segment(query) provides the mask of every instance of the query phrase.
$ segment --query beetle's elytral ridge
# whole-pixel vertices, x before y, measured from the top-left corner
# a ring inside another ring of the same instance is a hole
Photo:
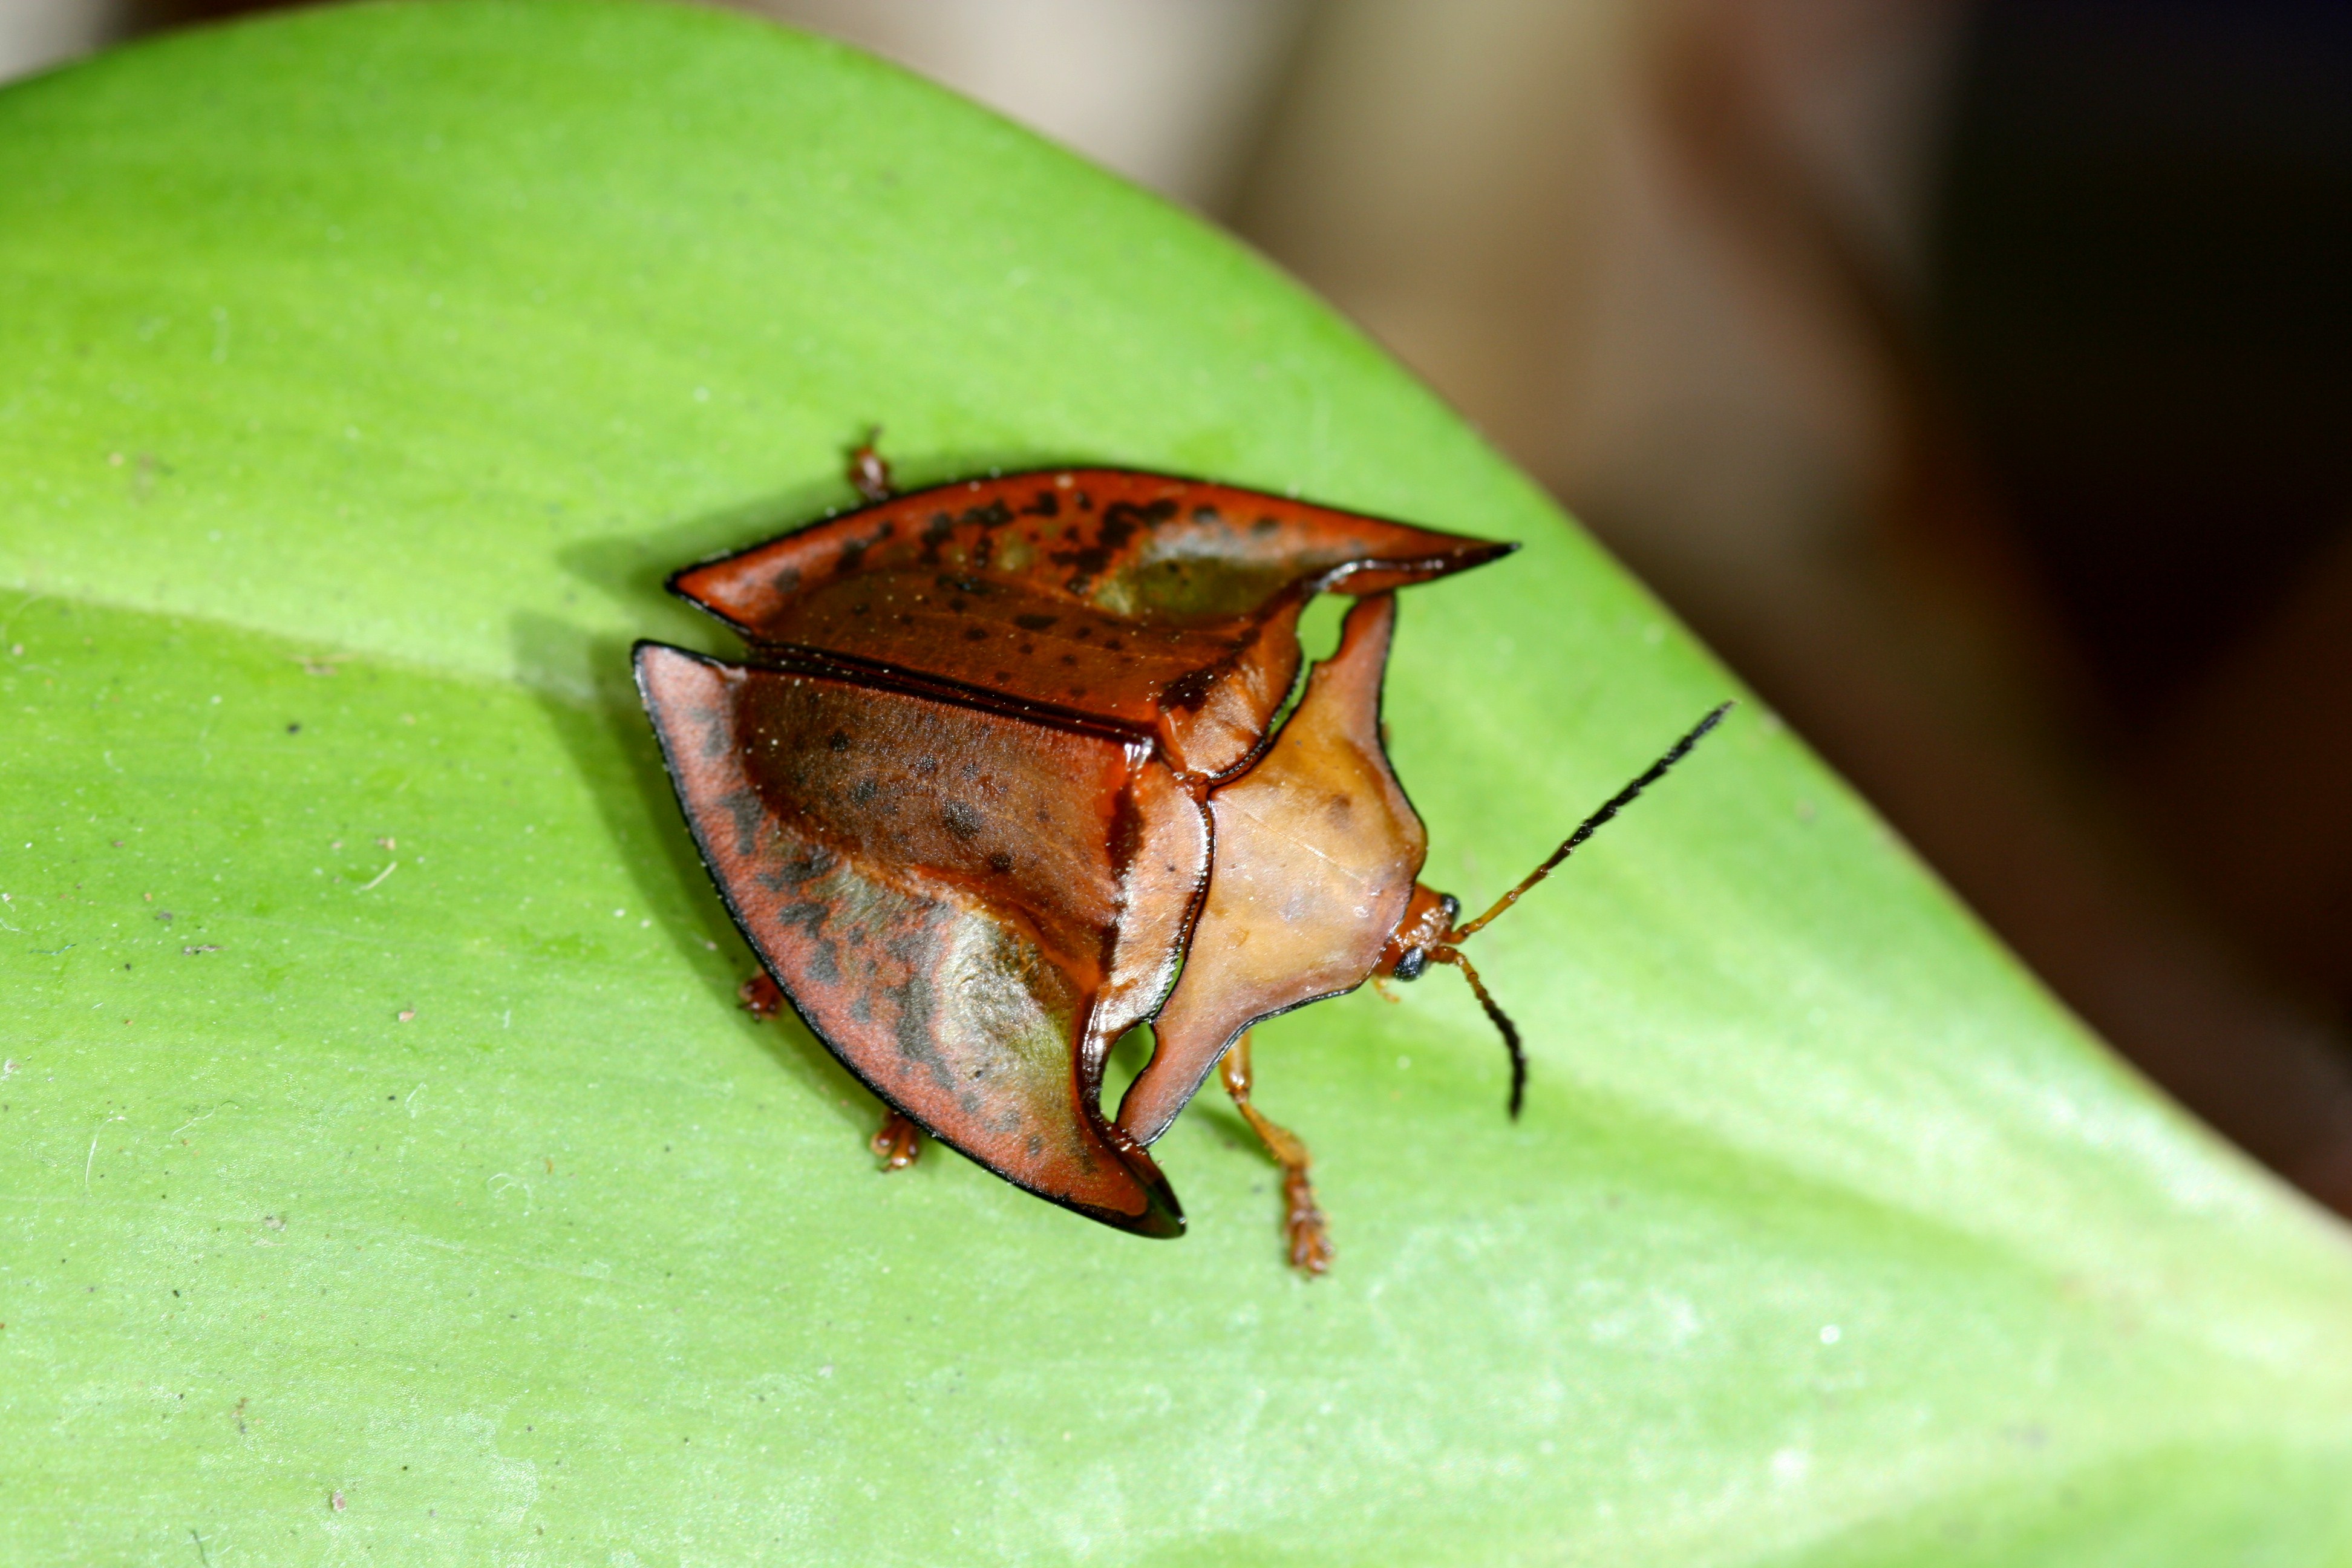
[[[757,665],[791,673],[818,675],[968,708],[1060,731],[1129,743],[1155,744],[1154,733],[1144,727],[1050,704],[1012,698],[944,677],[928,675],[888,663],[794,644],[754,643],[751,649]]]
[[[1706,734],[1717,726],[1736,703],[1727,700],[1715,708],[1657,760],[1588,817],[1552,854],[1484,913],[1447,934],[1448,944],[1459,944],[1487,925],[1546,877],[1597,831],[1685,758]]]

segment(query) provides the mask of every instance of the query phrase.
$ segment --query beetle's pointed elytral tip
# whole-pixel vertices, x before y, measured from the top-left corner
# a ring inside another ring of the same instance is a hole
[[[1118,1229],[1151,1239],[1175,1239],[1186,1234],[1186,1221],[1181,1204],[1166,1176],[1139,1145],[1114,1146],[1118,1157],[1134,1180],[1144,1204],[1139,1212],[1108,1210],[1089,1205],[1076,1205],[1092,1217]]]
[[[1166,1177],[1153,1163],[1141,1173],[1149,1205],[1138,1226],[1138,1234],[1159,1239],[1175,1239],[1186,1234],[1187,1222],[1180,1202]]]
[[[1168,1192],[1164,1205],[1154,1194],[1154,1200],[1140,1215],[1121,1219],[1119,1227],[1148,1239],[1178,1239],[1187,1233],[1187,1221],[1181,1210],[1175,1205],[1172,1192]]]

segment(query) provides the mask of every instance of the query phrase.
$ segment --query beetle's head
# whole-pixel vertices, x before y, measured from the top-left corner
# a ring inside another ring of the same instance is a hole
[[[1432,950],[1444,942],[1460,912],[1459,900],[1417,883],[1400,923],[1389,940],[1373,972],[1378,976],[1409,982],[1421,978],[1432,958]]]

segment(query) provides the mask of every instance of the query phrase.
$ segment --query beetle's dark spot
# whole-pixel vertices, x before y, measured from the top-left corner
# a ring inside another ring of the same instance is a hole
[[[1084,639],[1091,636],[1092,626],[1082,624],[1076,628],[1072,635],[1075,638]]]
[[[740,857],[751,855],[756,847],[757,830],[763,815],[763,808],[756,795],[749,789],[737,789],[721,797],[718,803],[730,816],[736,836],[735,854]]]
[[[1036,1157],[1042,1153],[1043,1142],[1041,1136],[1033,1133],[1026,1140],[1025,1148],[1027,1154],[1033,1158]]]
[[[1103,646],[1107,651],[1116,653],[1123,650],[1124,644],[1121,639],[1116,637],[1106,637]]]
[[[1196,710],[1204,703],[1212,684],[1213,671],[1204,668],[1186,672],[1170,680],[1161,689],[1160,700],[1164,706],[1188,710]]]
[[[1083,491],[1079,491],[1076,498],[1078,510],[1084,512],[1091,512],[1094,509],[1090,495]]]
[[[815,847],[795,846],[796,852],[782,863],[781,871],[798,883],[805,883],[830,873],[835,866],[835,857],[830,851]]]
[[[890,956],[906,966],[907,978],[898,984],[881,987],[897,1007],[893,1033],[901,1054],[911,1062],[922,1064],[942,1089],[953,1089],[957,1087],[950,1069],[940,1057],[934,1037],[933,1023],[936,1008],[936,992],[929,977],[930,966],[938,961],[940,940],[935,930],[927,928],[891,939],[885,946]]]
[[[1024,656],[1033,655],[1036,649],[1034,642],[1024,640],[1018,645],[1018,652]]]
[[[991,592],[991,586],[985,580],[966,574],[959,575],[943,574],[936,579],[937,585],[945,591],[983,597]]]
[[[1192,515],[1193,521],[1212,525],[1218,523],[1222,521],[1221,515],[1213,506],[1203,504],[1195,507]]]
[[[983,826],[983,820],[979,811],[966,802],[951,801],[944,805],[941,812],[942,822],[949,831],[959,837],[970,838],[981,832]]]
[[[929,778],[936,774],[940,765],[939,758],[930,754],[917,758],[912,766],[912,770],[918,777]]]
[[[828,735],[826,742],[829,750],[836,753],[845,752],[851,746],[851,738],[845,730],[836,729]]]
[[[1063,666],[1076,668],[1077,660],[1075,655],[1066,653],[1060,656],[1060,662]]]
[[[1038,489],[1031,505],[1022,509],[1022,515],[1052,518],[1058,514],[1058,501],[1051,489]],[[1034,533],[1029,536],[1034,541],[1035,537]]]
[[[1031,632],[1042,632],[1053,626],[1059,618],[1057,615],[1039,613],[1023,613],[1013,616],[1015,626]]]
[[[1082,700],[1088,695],[1088,689],[1082,687],[1075,687],[1070,689],[1070,695],[1073,700]]]
[[[797,592],[802,583],[802,572],[795,566],[787,565],[776,572],[770,580],[772,588],[780,595],[789,595]]]
[[[838,960],[837,944],[824,931],[831,913],[829,906],[819,902],[799,902],[781,908],[776,916],[777,923],[787,928],[799,927],[807,940],[804,963],[807,974],[822,985],[839,984],[844,977]]]
[[[1173,500],[1162,499],[1139,507],[1121,501],[1105,509],[1094,544],[1053,556],[1055,563],[1072,568],[1074,589],[1106,570],[1116,554],[1137,534],[1176,517],[1179,506]],[[1079,498],[1082,510],[1088,507],[1088,499],[1082,493]]]
[[[985,641],[989,634],[984,627],[974,626],[967,628],[963,635],[964,640],[974,642]]]
[[[891,535],[892,529],[885,522],[869,537],[860,540],[854,539],[844,543],[836,559],[835,575],[848,576],[861,570],[866,553],[875,546],[886,542]]]
[[[879,785],[874,779],[860,779],[850,786],[846,795],[853,805],[862,807],[870,805],[880,793]]]
[[[950,614],[962,615],[969,607],[969,601],[961,596],[957,596],[950,601],[948,607]]]
[[[988,864],[992,871],[1000,874],[1009,873],[1012,869],[1013,862],[1009,854],[1001,851],[989,856]]]
[[[1279,531],[1280,525],[1275,519],[1268,517],[1262,517],[1252,523],[1250,531],[1252,534],[1261,537],[1268,536]]]
[[[969,509],[963,514],[960,521],[967,525],[976,526],[983,530],[999,528],[1012,521],[1013,514],[1002,500],[993,500],[984,504]]]
[[[924,561],[936,560],[940,547],[951,533],[953,523],[950,515],[943,510],[931,514],[920,537]]]
[[[1353,813],[1353,801],[1345,795],[1334,794],[1326,800],[1326,813],[1330,821],[1337,826],[1344,826],[1350,822]]]
[[[1000,685],[1009,685],[1013,679],[1011,671],[1000,669],[993,672],[992,677],[993,681]]]

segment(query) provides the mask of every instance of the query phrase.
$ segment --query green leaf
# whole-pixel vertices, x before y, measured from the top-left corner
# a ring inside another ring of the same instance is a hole
[[[624,674],[630,638],[727,642],[658,591],[667,569],[848,502],[842,450],[875,421],[907,480],[1064,459],[1189,471],[1529,544],[1510,562],[1407,595],[1388,709],[1398,767],[1432,827],[1431,881],[1487,899],[1715,700],[1730,679],[1455,417],[1328,312],[1225,237],[977,110],[844,50],[712,13],[632,6],[464,4],[340,9],[177,37],[0,93],[0,1556],[12,1563],[613,1562],[2311,1564],[2352,1562],[2352,1257],[2339,1230],[2160,1100],[2084,1036],[1794,741],[1754,705],[1480,942],[1482,971],[1530,1038],[1528,1112],[1507,1121],[1503,1053],[1454,977],[1311,1007],[1262,1031],[1259,1103],[1308,1138],[1340,1253],[1333,1277],[1305,1284],[1280,1264],[1272,1172],[1223,1105],[1198,1104],[1160,1145],[1192,1234],[1153,1244],[1089,1225],[943,1154],[886,1178],[861,1149],[875,1107],[803,1035],[734,1008],[750,962],[697,865]]]

